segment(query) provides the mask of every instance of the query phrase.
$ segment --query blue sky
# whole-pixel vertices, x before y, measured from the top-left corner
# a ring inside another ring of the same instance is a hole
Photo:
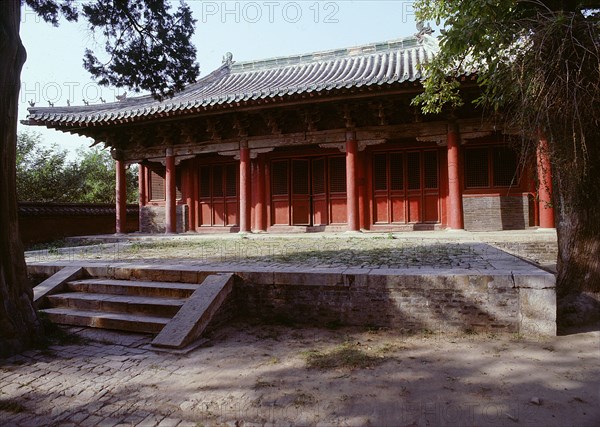
[[[214,1],[188,0],[197,21],[194,39],[202,77],[220,66],[223,55],[229,51],[237,61],[254,60],[351,46],[394,39],[411,35],[416,32],[412,1],[391,0],[385,1],[296,1],[277,0],[254,1]],[[33,100],[37,106],[48,106],[48,100],[58,106],[66,106],[68,98],[72,105],[83,105],[83,98],[92,103],[100,103],[100,97],[111,103],[122,90],[97,86],[81,65],[85,47],[92,48],[102,42],[87,31],[84,21],[72,24],[63,21],[58,29],[46,23],[25,7],[21,22],[21,37],[29,55],[22,72],[19,118],[24,119],[27,113],[28,101]],[[46,143],[55,142],[71,152],[80,146],[90,144],[91,140],[37,127],[33,128],[20,125],[19,130],[29,129],[41,132]]]

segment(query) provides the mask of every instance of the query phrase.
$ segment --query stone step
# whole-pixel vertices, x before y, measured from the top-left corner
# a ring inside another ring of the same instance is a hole
[[[185,302],[185,299],[177,298],[169,298],[123,295],[104,294],[75,292],[52,295],[48,296],[49,306],[53,308],[67,308],[79,310],[136,314],[156,316],[167,316],[171,317],[176,314]]]
[[[84,311],[65,308],[50,308],[39,311],[45,313],[49,320],[54,323],[68,325],[92,327],[144,333],[159,333],[169,321],[169,317],[148,316],[118,313],[108,313],[93,311]]]
[[[195,284],[168,282],[156,282],[136,281],[96,278],[91,279],[75,280],[67,282],[67,289],[73,292],[81,292],[101,294],[122,295],[173,298],[187,298],[197,289],[199,285]]]

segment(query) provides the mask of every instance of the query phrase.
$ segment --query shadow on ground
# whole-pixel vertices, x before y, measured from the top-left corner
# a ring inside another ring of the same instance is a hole
[[[228,423],[239,425],[411,425],[504,425],[559,426],[566,425],[593,426],[600,418],[597,385],[600,380],[597,351],[600,334],[596,332],[538,341],[527,341],[515,336],[423,334],[419,336],[403,336],[388,330],[369,330],[355,328],[325,329],[237,323],[216,331],[211,346],[198,349],[185,356],[152,353],[143,349],[143,339],[127,343],[126,335],[119,336],[120,345],[94,338],[86,344],[53,347],[50,353],[30,352],[0,365],[2,399],[19,403],[24,410],[19,413],[0,410],[4,422],[26,425],[28,421],[48,425],[70,422],[86,425],[103,422],[156,425],[165,418],[204,425]],[[311,355],[322,354],[328,362],[310,369]]]

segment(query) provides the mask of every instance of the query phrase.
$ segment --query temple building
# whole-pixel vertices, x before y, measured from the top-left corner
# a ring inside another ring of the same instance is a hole
[[[466,105],[449,114],[423,115],[410,101],[422,91],[420,66],[437,53],[437,40],[423,32],[413,37],[349,48],[248,62],[234,62],[232,54],[226,54],[221,67],[187,87],[172,98],[158,101],[149,96],[126,98],[114,103],[65,107],[30,108],[25,124],[42,126],[93,138],[111,148],[116,164],[117,217],[116,233],[125,231],[125,166],[139,163],[140,227],[141,232],[251,232],[386,231],[454,229],[479,230],[523,229],[535,226],[552,229],[555,220],[550,202],[551,177],[541,138],[537,158],[523,165],[510,143],[515,134],[491,123],[468,101],[478,97],[477,74],[465,74],[460,81]]]

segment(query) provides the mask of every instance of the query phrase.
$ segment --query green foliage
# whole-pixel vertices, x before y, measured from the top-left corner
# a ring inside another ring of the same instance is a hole
[[[199,65],[195,62],[196,48],[189,42],[195,30],[195,21],[188,6],[183,2],[172,12],[169,0],[98,0],[78,3],[72,0],[25,0],[26,4],[46,21],[56,26],[61,16],[70,21],[78,21],[80,13],[86,19],[89,29],[95,36],[98,32],[103,37],[105,58],[98,58],[96,51],[85,49],[84,66],[101,85],[112,85],[118,87],[128,87],[135,91],[148,90],[159,100],[183,89],[186,83],[194,82],[199,74]]]
[[[22,133],[17,136],[17,195],[19,200],[28,201],[51,202],[70,202],[74,195],[73,190],[79,193],[80,178],[76,165],[66,161],[66,151],[60,149],[56,144],[49,147],[42,147],[39,134]]]
[[[415,4],[418,19],[444,21],[444,26],[440,38],[440,52],[430,63],[424,66],[424,92],[412,101],[426,113],[437,113],[460,106],[462,101],[458,76],[475,74],[482,94],[475,102],[507,128],[520,129],[523,137],[522,151],[525,156],[533,151],[537,131],[543,131],[550,143],[550,154],[554,165],[561,171],[571,170],[576,172],[562,183],[573,185],[567,191],[572,192],[582,187],[593,173],[593,158],[597,150],[592,146],[600,135],[600,9],[596,3],[589,1],[568,1],[468,0],[457,1],[435,0],[419,0]]]
[[[489,83],[491,77],[502,64],[510,63],[515,50],[521,47],[517,41],[521,39],[526,29],[515,26],[515,21],[531,6],[523,6],[523,2],[512,0],[465,0],[461,1],[429,0],[420,0],[415,3],[417,18],[423,20],[435,20],[438,24],[443,21],[444,25],[440,39],[440,52],[425,68],[426,80],[424,84],[425,91],[413,101],[421,105],[424,113],[438,113],[445,107],[456,107],[462,105],[457,78],[462,75],[474,73],[478,75],[480,84]],[[493,101],[501,103],[503,97],[496,97]]]
[[[491,112],[500,113],[514,125],[537,125],[542,129],[553,120],[542,116],[547,107],[562,108],[555,102],[562,96],[567,105],[572,103],[570,89],[575,89],[586,80],[598,83],[597,74],[600,15],[597,2],[548,0],[544,1],[492,0],[419,0],[414,3],[418,20],[433,20],[443,24],[440,39],[440,52],[430,63],[424,66],[424,92],[413,100],[413,104],[420,105],[424,113],[436,113],[462,105],[458,76],[476,74],[483,93],[477,102]],[[585,90],[580,94],[589,96],[585,103],[597,101],[598,93]],[[592,65],[586,74],[581,75],[583,62]],[[567,89],[567,93],[559,94],[554,90],[558,85]],[[577,121],[581,116],[572,116],[568,120]],[[552,99],[547,94],[554,92]],[[595,3],[596,9],[590,9]]]
[[[81,186],[81,191],[77,201],[84,203],[113,203],[116,201],[115,184],[115,162],[108,151],[95,148],[89,149],[80,148],[77,152],[79,158],[78,163],[78,168],[82,179]],[[135,203],[138,197],[137,176],[137,167],[131,167],[126,170],[127,196],[128,203]]]
[[[77,152],[77,158],[71,161],[67,161],[67,152],[54,144],[49,147],[44,147],[39,134],[31,133],[20,133],[17,139],[17,191],[18,199],[22,201],[49,202],[98,203],[115,203],[115,163],[108,151],[96,148],[88,149],[81,148]],[[137,199],[137,168],[129,168],[127,172],[127,190],[128,202],[135,203]]]

